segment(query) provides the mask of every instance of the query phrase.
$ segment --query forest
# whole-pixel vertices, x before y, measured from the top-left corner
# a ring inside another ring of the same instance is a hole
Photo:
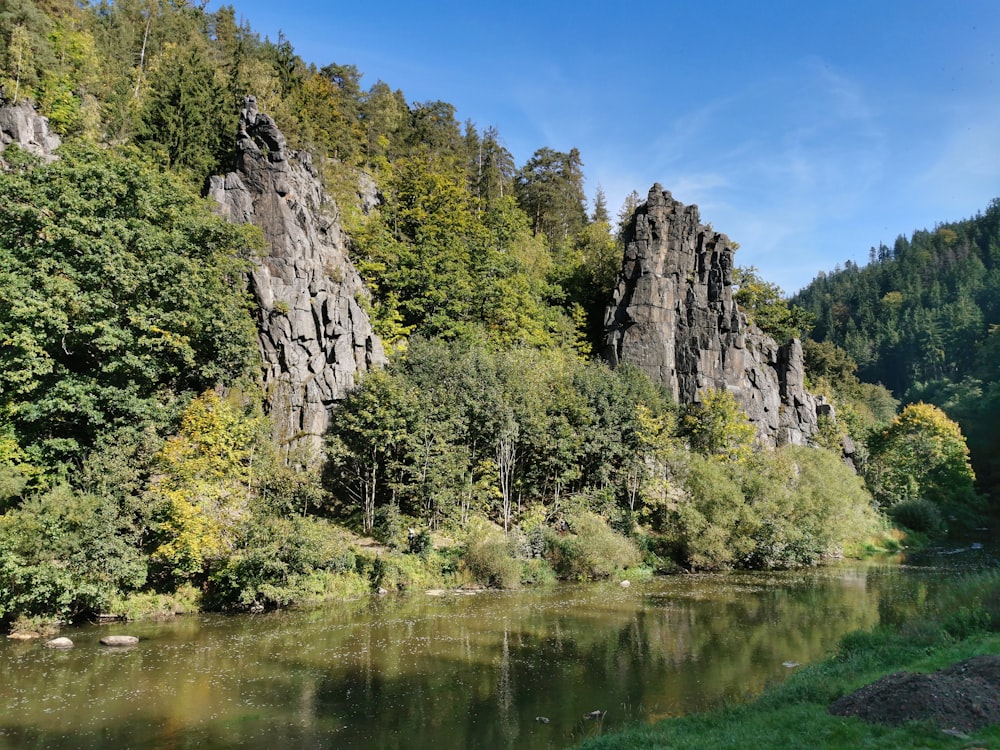
[[[674,404],[662,388],[628,364],[612,370],[598,359],[603,314],[621,266],[623,226],[640,200],[633,193],[613,219],[601,190],[585,196],[582,153],[541,147],[519,167],[497,130],[456,121],[454,106],[442,101],[412,102],[380,80],[366,88],[351,64],[306,65],[286,38],[262,39],[227,6],[213,13],[183,0],[0,1],[0,93],[7,104],[30,100],[63,140],[56,160],[48,163],[12,146],[2,153],[0,197],[0,622],[22,628],[44,620],[72,621],[102,614],[132,617],[205,609],[253,610],[418,587],[474,585],[503,587],[693,570],[790,567],[925,540],[982,517],[999,470],[988,415],[1000,405],[996,388],[1000,202],[972,220],[945,225],[873,252],[871,264],[824,273],[792,300],[750,268],[739,269],[737,299],[750,320],[779,340],[803,336],[809,388],[833,401],[839,418],[825,424],[820,446],[757,450],[754,429],[728,392],[711,392],[697,405]],[[248,92],[277,121],[293,148],[309,151],[351,240],[352,259],[367,287],[366,309],[391,358],[387,368],[370,373],[338,404],[320,464],[292,460],[272,441],[246,274],[263,249],[259,230],[222,221],[202,194],[206,179],[230,169],[240,104]],[[378,186],[381,204],[368,214],[359,206],[357,184],[366,175]],[[856,445],[854,467],[841,459],[844,439]]]
[[[900,234],[892,246],[871,247],[868,264],[862,268],[851,263],[819,276],[791,300],[814,316],[812,340],[836,347],[847,355],[842,361],[866,382],[883,384],[905,403],[924,402],[938,406],[960,425],[967,438],[980,488],[994,496],[1000,479],[995,425],[1000,412],[1000,391],[997,387],[1000,359],[1000,197],[969,219],[938,224],[931,230],[914,231],[909,239]]]

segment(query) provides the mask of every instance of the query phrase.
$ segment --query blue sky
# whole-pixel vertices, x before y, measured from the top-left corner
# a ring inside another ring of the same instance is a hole
[[[644,196],[656,181],[684,203],[698,203],[702,218],[740,244],[736,260],[791,293],[848,259],[864,265],[870,246],[943,222],[970,217],[1000,195],[1000,7],[998,0],[843,0],[823,3],[806,0],[693,0],[625,4],[579,0],[483,2],[378,2],[234,0],[235,10],[257,33],[275,40],[280,30],[307,62],[357,65],[365,89],[381,79],[412,102],[441,100],[454,104],[459,121],[471,120],[481,131],[493,124],[520,167],[540,147],[581,150],[590,200],[600,184],[614,217],[632,189]]]

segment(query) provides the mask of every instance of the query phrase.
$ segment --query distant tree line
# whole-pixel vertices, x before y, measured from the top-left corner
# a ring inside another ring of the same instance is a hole
[[[1000,199],[994,199],[985,211],[969,219],[914,232],[909,239],[899,235],[891,248],[885,245],[870,249],[869,263],[862,268],[850,262],[830,273],[820,275],[791,301],[814,315],[815,325],[811,335],[816,342],[841,348],[862,381],[882,384],[904,403],[924,401],[936,404],[959,422],[968,439],[981,487],[993,494],[1000,484],[1000,446],[994,424],[1000,415],[1000,391],[997,386],[1000,367]]]

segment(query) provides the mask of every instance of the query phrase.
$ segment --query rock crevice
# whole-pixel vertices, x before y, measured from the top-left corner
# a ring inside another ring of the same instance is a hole
[[[701,223],[697,205],[683,205],[657,183],[650,191],[646,202],[636,209],[626,230],[623,268],[605,319],[605,358],[613,365],[628,361],[668,388],[679,404],[698,402],[708,389],[731,391],[757,429],[761,441],[770,446],[811,443],[818,430],[817,415],[824,404],[805,390],[802,348],[798,339],[780,345],[747,320],[733,298],[733,258],[735,249],[727,236]]]

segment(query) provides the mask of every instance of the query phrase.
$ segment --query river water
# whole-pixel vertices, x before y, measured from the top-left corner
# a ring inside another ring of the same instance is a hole
[[[71,651],[52,651],[35,642],[0,641],[0,748],[277,748],[534,749],[568,747],[586,736],[629,722],[685,714],[729,700],[747,700],[803,665],[831,656],[842,634],[906,615],[977,556],[963,552],[922,566],[895,562],[849,563],[798,572],[678,576],[635,582],[626,589],[613,582],[471,595],[384,597],[315,609],[240,616],[192,615],[166,622],[84,626],[64,631],[77,645]],[[110,633],[137,635],[140,644],[128,649],[105,649],[97,641]],[[600,720],[583,718],[593,711],[605,712]]]

